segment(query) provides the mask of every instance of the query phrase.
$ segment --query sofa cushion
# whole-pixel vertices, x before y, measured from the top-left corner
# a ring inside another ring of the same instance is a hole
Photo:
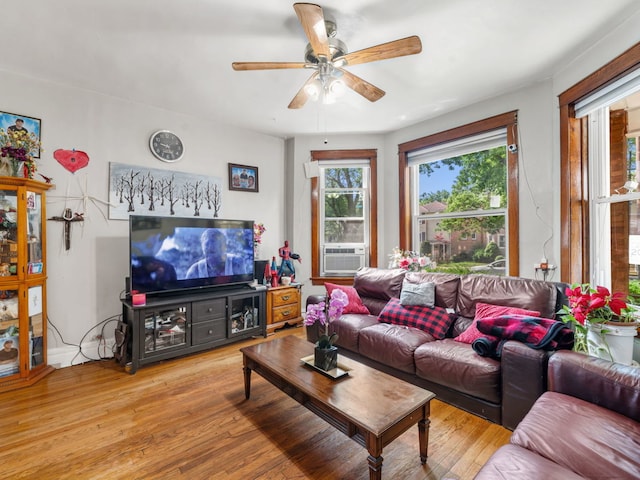
[[[456,309],[456,305],[459,285],[460,280],[460,276],[456,274],[441,273],[433,272],[407,272],[405,278],[408,282],[417,283],[431,282],[435,284],[435,305],[446,308]]]
[[[433,342],[434,338],[429,334],[416,328],[383,323],[361,329],[358,342],[360,354],[389,366],[411,374],[415,374],[414,353],[417,347],[427,342]]]
[[[489,459],[474,478],[476,480],[579,480],[584,478],[571,471],[533,452],[515,445],[508,444],[499,448]]]
[[[555,319],[557,291],[553,284],[538,280],[523,278],[476,274],[460,276],[460,287],[458,293],[456,311],[459,315],[471,318],[475,317],[475,307],[478,302],[521,308],[539,312],[542,317]]]
[[[545,392],[537,401],[515,430],[511,438],[511,443],[532,451],[586,478],[637,478],[640,467],[640,456],[637,449],[640,444],[640,424],[625,416],[571,396],[555,392]]]
[[[470,345],[454,341],[453,339],[447,338],[440,341],[425,343],[416,348],[414,355],[417,376],[498,405],[501,399],[501,369],[500,362],[494,359],[480,356],[475,353]]]
[[[364,328],[378,323],[377,317],[372,315],[352,314],[343,314],[340,318],[330,323],[329,332],[338,334],[336,345],[358,353],[358,342],[360,331]]]
[[[351,313],[368,315],[370,312],[365,305],[364,306],[358,293],[354,287],[341,285],[325,282],[325,288],[329,297],[335,289],[343,291],[347,296],[349,302],[342,312],[344,313]]]
[[[377,319],[382,322],[413,327],[420,329],[430,334],[436,339],[441,339],[445,338],[446,334],[454,319],[454,316],[449,314],[443,307],[432,307],[416,305],[411,305],[405,306],[400,304],[399,298],[391,298]]]
[[[402,289],[400,295],[400,303],[405,306],[410,305],[417,305],[433,307],[435,304],[435,285],[433,282],[415,283],[409,282],[406,277],[403,282]]]

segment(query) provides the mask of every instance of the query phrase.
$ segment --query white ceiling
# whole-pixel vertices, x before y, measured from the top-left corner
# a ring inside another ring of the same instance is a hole
[[[232,71],[232,61],[302,61],[307,41],[289,0],[33,0],[3,2],[0,23],[2,42],[0,70],[14,72],[279,136],[288,137],[299,134],[377,132],[392,131],[550,77],[640,7],[638,0],[327,0],[321,3],[326,16],[338,22],[338,37],[353,51],[412,35],[419,35],[424,46],[421,54],[348,67],[352,72],[386,91],[384,98],[373,104],[349,90],[338,104],[324,106],[313,102],[296,111],[286,107],[310,74],[310,70]]]

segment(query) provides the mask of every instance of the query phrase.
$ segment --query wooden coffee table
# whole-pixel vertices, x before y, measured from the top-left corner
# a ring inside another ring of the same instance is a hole
[[[370,479],[381,479],[383,448],[414,425],[418,425],[420,462],[424,464],[427,458],[430,403],[435,394],[343,356],[339,356],[339,363],[349,370],[347,375],[337,379],[331,378],[303,363],[300,359],[313,353],[314,345],[298,337],[288,336],[240,349],[243,354],[245,397],[250,399],[251,372],[254,371],[314,413],[356,441],[367,449]]]

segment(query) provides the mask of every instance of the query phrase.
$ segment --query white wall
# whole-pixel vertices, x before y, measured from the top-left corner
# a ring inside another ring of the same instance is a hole
[[[48,192],[46,216],[61,215],[65,206],[85,215],[85,222],[71,225],[71,250],[64,251],[62,223],[47,221],[48,316],[67,343],[77,344],[86,332],[103,320],[121,313],[120,297],[128,271],[128,221],[107,220],[92,202],[64,199],[68,197],[86,195],[101,201],[108,200],[109,174],[109,161],[221,177],[223,188],[222,218],[251,219],[266,225],[263,249],[277,251],[284,232],[284,140],[262,135],[143,105],[11,74],[0,72],[0,91],[12,93],[3,97],[1,110],[42,119],[42,140],[44,151],[39,162],[39,172],[52,177],[56,188]],[[185,158],[176,164],[163,163],[153,157],[148,148],[149,135],[158,129],[169,129],[180,135],[185,145]],[[259,167],[259,193],[228,191],[228,163],[246,164]],[[54,160],[52,154],[58,148],[74,148],[87,152],[90,158],[89,166],[71,175]],[[48,339],[49,363],[67,365],[78,349],[62,344],[59,336],[50,327]],[[114,323],[110,323],[105,335],[113,338]],[[89,343],[83,350],[95,356],[95,351]],[[86,340],[100,332],[92,331]]]

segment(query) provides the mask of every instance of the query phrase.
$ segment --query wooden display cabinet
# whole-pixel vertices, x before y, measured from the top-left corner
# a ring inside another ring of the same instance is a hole
[[[287,326],[293,326],[301,323],[303,319],[301,315],[301,294],[300,285],[272,287],[267,290],[267,332],[271,333],[277,329]]]
[[[52,185],[29,179],[14,177],[0,177],[0,392],[11,390],[30,385],[54,370],[47,362],[46,301],[46,228],[45,193]]]

